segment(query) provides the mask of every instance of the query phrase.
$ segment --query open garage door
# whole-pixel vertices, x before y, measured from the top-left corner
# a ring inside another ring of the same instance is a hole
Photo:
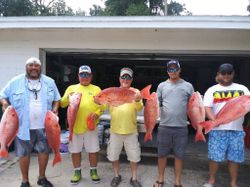
[[[180,61],[182,69],[182,78],[192,83],[195,89],[196,90],[203,94],[210,86],[215,84],[215,80],[216,72],[220,64],[225,63],[231,63],[234,65],[236,73],[235,81],[245,85],[250,89],[250,55],[234,54],[233,55],[227,54],[158,54],[154,53],[150,54],[136,53],[105,53],[63,52],[46,52],[46,74],[51,77],[54,78],[58,86],[60,93],[63,94],[68,85],[78,83],[78,79],[77,75],[79,66],[86,64],[92,68],[93,74],[93,84],[100,86],[102,89],[113,86],[119,86],[119,82],[118,80],[120,69],[123,67],[131,67],[134,71],[134,78],[133,87],[140,89],[151,83],[152,87],[151,91],[155,91],[159,83],[167,79],[166,65],[167,59],[177,59]],[[62,128],[65,128],[65,121],[61,121]],[[65,116],[62,116],[61,119],[65,119]],[[61,115],[65,115],[63,111]]]

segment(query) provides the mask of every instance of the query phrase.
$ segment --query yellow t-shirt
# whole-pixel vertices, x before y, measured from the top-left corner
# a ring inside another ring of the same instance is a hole
[[[138,102],[126,103],[122,105],[116,107],[110,106],[109,109],[111,117],[111,121],[110,123],[111,127],[111,131],[114,133],[120,134],[124,134],[124,135],[133,133],[137,132],[137,112],[141,110],[143,107],[143,105],[142,100]],[[138,91],[140,90],[135,90]]]
[[[93,96],[97,95],[101,90],[99,87],[91,84],[87,86],[84,86],[80,84],[75,84],[77,85],[72,85],[67,88],[60,102],[61,106],[63,108],[69,105],[69,101],[68,97],[70,93],[75,92],[82,93],[82,96],[75,122],[73,132],[76,134],[82,134],[87,131],[87,116],[91,113],[95,113],[100,116],[102,114],[103,110],[103,106],[97,105],[94,101],[94,100]],[[96,124],[99,123],[99,119],[98,121],[97,119]]]

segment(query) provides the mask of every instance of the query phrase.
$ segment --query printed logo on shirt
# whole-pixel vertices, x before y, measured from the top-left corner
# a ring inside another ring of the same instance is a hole
[[[213,103],[219,103],[227,101],[233,98],[238,97],[245,94],[244,93],[242,90],[228,90],[226,91],[217,91],[213,93],[213,99],[214,97]]]

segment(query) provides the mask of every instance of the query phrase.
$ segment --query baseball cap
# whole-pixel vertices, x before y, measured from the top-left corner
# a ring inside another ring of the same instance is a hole
[[[31,57],[26,61],[25,65],[26,63],[26,65],[34,63],[37,64],[41,65],[41,63],[39,59],[35,57]]]
[[[121,77],[127,74],[128,75],[131,77],[133,77],[133,70],[127,67],[123,68],[122,68],[120,72],[120,77]]]
[[[234,70],[234,69],[233,65],[228,63],[223,63],[225,64],[221,64],[218,70],[218,72],[221,72],[219,73],[224,72],[233,72]]]
[[[90,67],[86,65],[81,65],[83,66],[80,66],[79,70],[79,74],[83,73],[87,73],[91,74],[92,72],[91,73],[91,68]]]
[[[172,66],[170,65],[175,65],[176,67],[176,69],[180,69],[180,64],[178,60],[171,60],[167,62],[167,69],[168,69]]]

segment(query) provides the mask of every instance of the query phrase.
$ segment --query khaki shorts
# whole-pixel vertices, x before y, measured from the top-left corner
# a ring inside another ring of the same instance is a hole
[[[124,146],[127,155],[127,159],[132,162],[138,162],[142,159],[140,158],[141,152],[140,145],[138,139],[138,133],[135,133],[127,135],[122,135],[114,133],[111,132],[110,137],[110,138],[107,149],[107,157],[110,161],[114,161],[119,160],[119,156],[122,150],[123,146]]]
[[[72,142],[69,143],[69,149],[70,153],[81,153],[84,145],[84,147],[86,152],[89,153],[95,153],[99,151],[100,150],[98,136],[97,130],[93,131],[88,131],[83,134],[77,134],[73,133]]]

